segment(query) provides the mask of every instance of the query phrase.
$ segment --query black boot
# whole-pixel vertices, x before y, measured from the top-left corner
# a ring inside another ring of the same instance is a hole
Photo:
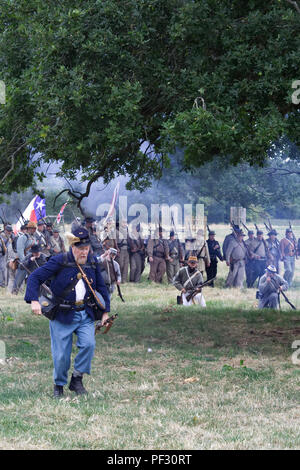
[[[56,398],[61,398],[63,395],[63,386],[57,385],[55,383],[54,388],[53,397]]]
[[[77,395],[87,394],[87,390],[84,387],[82,383],[82,377],[80,376],[76,376],[75,378],[73,374],[69,385],[69,389],[72,391],[75,391]]]

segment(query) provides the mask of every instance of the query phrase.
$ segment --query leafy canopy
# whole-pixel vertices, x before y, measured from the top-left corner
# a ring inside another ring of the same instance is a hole
[[[107,182],[117,175],[130,175],[128,187],[141,189],[150,184],[152,179],[160,176],[168,154],[178,146],[185,149],[185,166],[200,165],[220,154],[232,163],[244,162],[263,164],[270,144],[284,135],[297,144],[300,140],[299,105],[292,103],[292,83],[299,78],[300,14],[291,2],[276,0],[265,2],[254,0],[96,0],[60,0],[0,0],[0,78],[6,83],[6,105],[0,105],[0,193],[9,193],[27,188],[36,181],[38,165],[42,162],[61,162],[60,173],[69,178],[76,178],[78,173],[91,183],[101,177]]]

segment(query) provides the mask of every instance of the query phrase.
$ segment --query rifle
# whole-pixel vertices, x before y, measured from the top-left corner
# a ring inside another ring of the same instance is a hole
[[[111,263],[113,272],[116,282],[118,293],[119,297],[121,298],[122,302],[126,302],[125,301],[122,295],[120,287],[117,282],[117,277],[114,265],[114,260],[111,260]]]
[[[114,321],[118,316],[117,312],[116,314],[115,314],[111,316],[102,324],[101,321],[98,321],[95,326],[95,335],[104,327],[106,327],[103,333],[104,334],[106,334],[112,326]]]
[[[42,283],[41,286],[49,295],[53,296],[53,294],[50,288],[44,283]],[[32,273],[19,259],[18,264],[22,266],[25,271],[30,275]],[[36,260],[34,260],[38,268],[41,267],[37,264]]]
[[[206,281],[198,287],[192,291],[189,295],[186,296],[186,300],[189,302],[192,298],[200,292],[201,292],[202,288],[208,285],[213,281],[216,279],[216,275],[215,277],[211,279]]]
[[[297,252],[297,242],[296,238],[292,229],[291,223],[289,220],[289,228],[291,229],[294,243],[295,245],[295,254],[296,259],[298,259]]]
[[[280,304],[280,299],[279,301],[280,295],[281,293],[287,303],[291,306],[293,310],[296,310],[296,308],[289,300],[285,293],[281,290],[277,284],[274,279],[271,278],[271,281],[273,285],[278,291],[278,296],[279,306]]]
[[[246,225],[242,222],[241,223],[243,226],[247,231],[248,233],[249,231],[249,230]]]

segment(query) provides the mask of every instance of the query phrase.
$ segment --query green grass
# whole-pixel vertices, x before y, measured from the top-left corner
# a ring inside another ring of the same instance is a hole
[[[208,309],[200,310],[196,307],[185,308],[176,304],[176,290],[167,284],[153,285],[144,277],[140,285],[126,284],[121,288],[127,303],[122,303],[114,294],[111,311],[119,313],[119,317],[107,335],[98,335],[91,376],[84,376],[84,383],[89,392],[89,396],[77,397],[66,388],[63,400],[55,401],[52,397],[52,365],[48,320],[32,316],[21,295],[12,297],[0,292],[0,340],[5,341],[7,360],[0,365],[0,449],[281,449],[300,449],[300,419],[299,395],[300,367],[292,363],[292,342],[300,338],[300,315],[286,304],[282,304],[283,311],[258,310],[254,289],[242,290],[217,288],[204,290]],[[226,275],[226,266],[220,263],[218,286],[222,286]],[[293,303],[300,306],[297,289],[290,289],[288,294]],[[296,282],[299,282],[299,270],[297,266]],[[74,345],[73,356],[77,353]]]

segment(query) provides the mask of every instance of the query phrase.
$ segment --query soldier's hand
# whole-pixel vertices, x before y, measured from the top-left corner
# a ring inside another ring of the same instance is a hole
[[[153,257],[149,257],[149,262],[152,263],[153,261]]]
[[[31,307],[33,314],[38,315],[42,315],[41,306],[39,302],[37,301],[32,301],[31,303]]]
[[[108,313],[106,312],[102,315],[101,324],[102,325],[106,322],[109,317]]]
[[[181,291],[181,293],[186,293],[186,289],[184,287]]]

